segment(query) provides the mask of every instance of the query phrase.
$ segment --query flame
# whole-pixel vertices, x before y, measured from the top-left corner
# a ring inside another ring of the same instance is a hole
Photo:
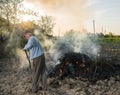
[[[76,65],[77,64],[80,62],[76,61]]]
[[[68,65],[69,63],[69,61],[67,61],[65,65]]]
[[[81,63],[80,66],[81,67],[85,67],[85,64]]]
[[[60,67],[59,72],[59,76],[62,76],[63,71],[62,70]]]

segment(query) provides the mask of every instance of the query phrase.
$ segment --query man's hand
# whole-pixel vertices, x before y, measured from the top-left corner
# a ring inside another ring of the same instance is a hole
[[[22,49],[24,51],[28,51],[26,49]]]

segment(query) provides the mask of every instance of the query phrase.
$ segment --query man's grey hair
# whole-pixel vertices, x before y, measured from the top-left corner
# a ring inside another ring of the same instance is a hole
[[[24,34],[27,35],[25,34],[33,35],[33,32],[29,30],[26,30]]]

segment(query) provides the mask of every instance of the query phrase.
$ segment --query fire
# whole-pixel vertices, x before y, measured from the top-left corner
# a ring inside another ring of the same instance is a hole
[[[85,67],[85,64],[81,63],[83,64],[78,65],[81,67]]]
[[[62,76],[62,72],[63,72],[61,68],[59,70],[59,76]]]
[[[60,58],[60,64],[56,65],[56,66],[53,70],[50,74],[49,73],[50,77],[54,76],[55,78],[56,76],[63,77],[68,76],[74,78],[74,77],[78,77],[84,74],[85,75],[89,74],[90,72],[89,73],[90,69],[89,70],[90,66],[90,63],[91,65],[92,61],[88,56],[84,54],[71,52],[72,53],[67,53],[63,56]],[[85,59],[84,63],[83,60],[83,59]]]
[[[76,61],[76,65],[77,64],[80,62]]]

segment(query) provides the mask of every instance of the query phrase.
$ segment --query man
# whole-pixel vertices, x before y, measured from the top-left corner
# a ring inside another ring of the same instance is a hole
[[[43,85],[43,88],[44,92],[47,88],[47,81],[46,70],[46,66],[45,61],[44,52],[40,43],[39,44],[39,40],[34,36],[33,36],[32,32],[28,31],[26,31],[24,35],[25,37],[28,41],[24,48],[24,50],[29,50],[30,55],[29,56],[32,61],[32,89],[30,89],[30,92],[37,93],[39,88],[39,83],[41,80],[42,87]]]

